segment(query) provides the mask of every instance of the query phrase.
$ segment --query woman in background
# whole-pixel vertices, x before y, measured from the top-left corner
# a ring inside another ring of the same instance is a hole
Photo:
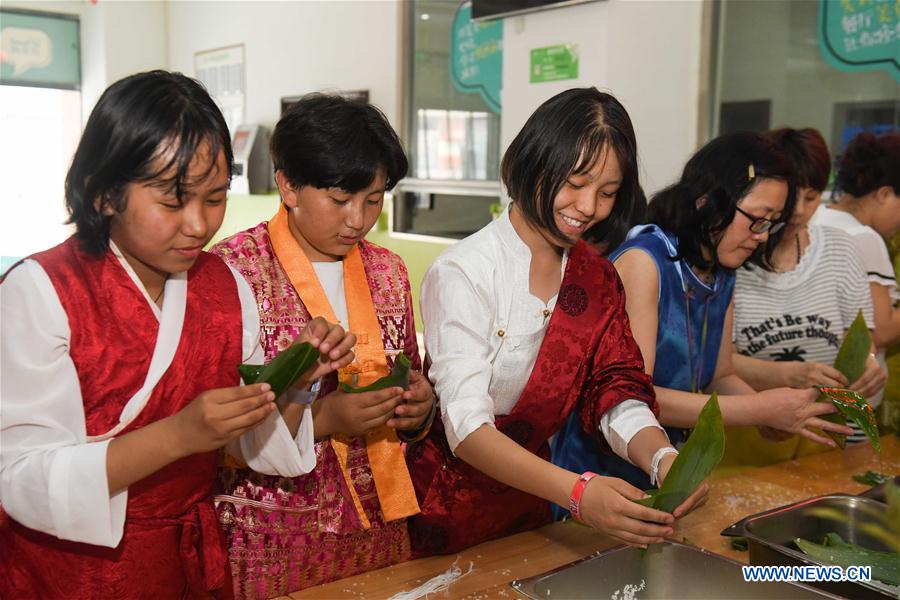
[[[850,142],[840,160],[835,186],[839,199],[837,205],[819,208],[813,222],[842,229],[852,237],[863,270],[867,275],[874,311],[874,341],[882,361],[884,349],[900,342],[900,292],[885,240],[900,231],[900,133],[891,133],[876,137],[870,133],[861,133]]]

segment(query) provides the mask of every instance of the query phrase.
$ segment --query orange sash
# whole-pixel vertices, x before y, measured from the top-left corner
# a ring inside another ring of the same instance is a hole
[[[358,386],[369,385],[390,372],[387,365],[381,331],[358,246],[354,247],[343,259],[344,283],[349,319],[348,329],[356,336],[355,360],[339,372],[339,381],[348,381],[356,374]],[[380,504],[385,521],[391,521],[419,513],[419,508],[401,447],[394,429],[383,426],[366,435],[366,448]],[[275,253],[294,288],[312,317],[322,316],[335,324],[337,319],[309,259],[290,231],[286,207],[282,205],[268,224],[268,230]],[[342,436],[333,436],[331,442],[363,526],[368,529],[371,525],[363,509],[347,467],[349,439]]]

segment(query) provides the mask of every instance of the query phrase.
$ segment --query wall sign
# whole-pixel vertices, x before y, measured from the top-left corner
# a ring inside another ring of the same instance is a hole
[[[80,88],[80,42],[79,21],[77,16],[5,9],[2,12],[0,35],[0,83],[7,85],[44,87],[76,90]]]
[[[471,18],[471,2],[464,2],[456,13],[451,30],[450,67],[451,79],[455,88],[462,93],[478,93],[493,112],[499,113],[501,109],[500,91],[502,86],[502,65],[503,21],[473,22]]]
[[[826,62],[831,66],[841,71],[854,72],[885,69],[900,82],[900,3],[895,0],[819,0],[819,48]]]
[[[578,44],[563,44],[533,49],[531,50],[530,71],[530,83],[538,83],[578,78],[579,66]]]

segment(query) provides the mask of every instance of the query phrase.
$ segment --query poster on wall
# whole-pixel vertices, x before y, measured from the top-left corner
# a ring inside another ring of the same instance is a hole
[[[451,30],[451,67],[450,72],[453,85],[461,93],[478,93],[494,113],[501,113],[500,92],[502,85],[503,20],[483,22],[471,21],[472,9],[471,2],[464,2],[456,13]]]
[[[836,69],[847,72],[886,70],[900,82],[900,4],[895,0],[819,0],[819,28],[818,35],[820,52],[827,63]]]
[[[80,34],[78,17],[70,15],[41,13],[4,8],[0,13],[0,84],[7,85],[41,87],[78,90],[81,82],[80,61]]]
[[[245,120],[245,71],[244,44],[197,52],[194,57],[195,76],[206,88],[221,110],[232,136],[236,130]]]
[[[579,53],[577,44],[562,44],[540,48],[532,49],[530,55],[530,83],[537,83],[573,79],[577,79],[579,70]]]

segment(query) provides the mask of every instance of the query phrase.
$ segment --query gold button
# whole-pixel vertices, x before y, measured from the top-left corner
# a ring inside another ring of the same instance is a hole
[[[544,309],[543,310],[543,314],[544,318],[547,318],[550,314],[550,310],[546,308]]]
[[[499,330],[498,330],[497,334],[499,337],[503,337],[505,334],[505,330],[501,329]]]

